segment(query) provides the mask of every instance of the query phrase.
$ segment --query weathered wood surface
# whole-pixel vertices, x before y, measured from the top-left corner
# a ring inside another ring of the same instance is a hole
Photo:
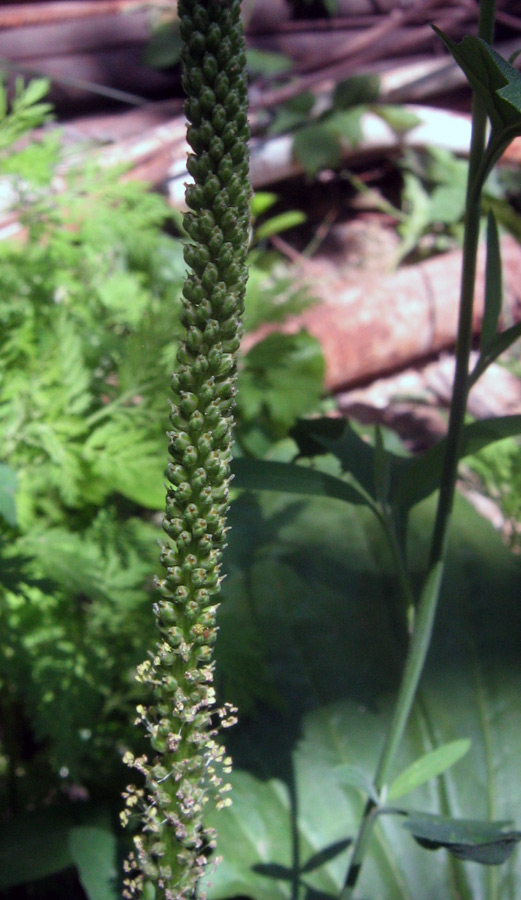
[[[319,340],[323,348],[326,361],[326,385],[332,392],[363,382],[431,356],[454,344],[457,327],[461,252],[446,253],[413,266],[405,266],[389,274],[350,271],[342,277],[324,261],[307,260],[304,279],[310,286],[310,292],[322,302],[291,318],[277,329],[292,334],[304,327]],[[502,242],[505,294],[505,316],[512,321],[519,321],[521,317],[521,246],[512,238],[505,236]],[[479,254],[474,324],[475,332],[479,332],[483,313],[484,255],[483,246]],[[245,337],[243,344],[245,351],[274,329],[268,325]],[[346,273],[350,257],[346,254]]]

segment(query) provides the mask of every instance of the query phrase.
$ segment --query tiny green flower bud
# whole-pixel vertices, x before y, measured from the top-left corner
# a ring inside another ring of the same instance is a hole
[[[184,526],[183,520],[179,518],[169,519],[165,518],[163,522],[163,528],[170,537],[177,538],[182,531]]]
[[[214,370],[217,375],[221,377],[230,373],[233,369],[235,365],[235,359],[233,355],[229,354],[223,353],[219,362],[217,366]]]
[[[179,516],[181,511],[179,506],[175,499],[167,497],[166,504],[166,515],[168,519],[173,519]]]
[[[175,453],[180,453],[187,449],[190,444],[190,437],[186,432],[180,431],[179,432],[171,434],[170,439],[170,445]]]
[[[203,644],[203,645],[196,648],[195,651],[196,658],[201,662],[208,662],[212,657],[212,647],[207,644]]]
[[[184,466],[188,469],[192,469],[197,464],[199,459],[196,448],[191,444],[186,450],[183,455],[183,462]]]
[[[198,515],[198,508],[196,504],[191,503],[187,506],[185,510],[184,515],[185,524],[191,526],[193,522],[194,522]]]
[[[222,37],[222,32],[220,26],[215,22],[211,22],[207,30],[207,47],[211,52],[215,52],[219,47],[221,43]]]
[[[223,235],[220,229],[216,227],[213,231],[208,243],[209,249],[213,259],[218,255],[221,249],[223,242]]]
[[[185,469],[180,465],[174,465],[170,463],[167,468],[168,476],[169,479],[172,484],[178,486],[183,483],[186,479],[187,475]]]
[[[190,432],[192,436],[199,434],[205,425],[205,416],[197,409],[190,418],[189,425]]]
[[[233,164],[228,157],[224,157],[219,163],[218,167],[218,171],[219,177],[224,185],[226,185],[229,183],[233,173]]]
[[[199,538],[203,536],[207,531],[207,527],[206,520],[202,518],[198,518],[192,525],[192,533],[195,538]]]
[[[207,81],[212,82],[216,79],[219,71],[218,68],[217,61],[213,55],[206,54],[203,64],[202,69],[202,73],[207,80]]]
[[[201,282],[203,286],[206,290],[211,290],[216,283],[219,279],[219,272],[217,266],[213,263],[209,262],[206,266],[201,276]]]
[[[201,457],[203,458],[207,456],[207,454],[211,452],[213,448],[213,443],[211,435],[205,433],[198,438],[197,443],[197,449]]]
[[[215,95],[218,101],[222,102],[225,101],[229,94],[230,90],[230,84],[229,79],[226,73],[221,70],[215,79],[214,88]]]
[[[209,403],[214,400],[215,396],[215,389],[216,389],[214,377],[210,376],[205,383],[201,387],[199,394],[200,400],[203,406],[205,406]]]
[[[221,185],[219,179],[215,176],[210,176],[205,180],[204,185],[204,192],[203,196],[206,203],[211,203],[217,196],[220,190]]]
[[[201,4],[195,4],[192,19],[192,27],[203,33],[206,33],[210,24],[208,13]],[[203,65],[203,71],[206,75],[204,64]],[[205,49],[207,45],[207,40],[205,40]],[[205,61],[209,57],[205,56]]]
[[[180,344],[176,354],[176,359],[180,366],[179,373],[180,384],[182,384],[184,376],[187,381],[190,377],[191,367],[193,362],[194,354],[187,349],[186,345]],[[181,369],[186,369],[186,375]]]
[[[216,53],[220,69],[224,69],[231,56],[232,56],[233,50],[230,39],[227,35],[222,35],[217,54]]]
[[[198,406],[198,401],[196,395],[190,392],[183,392],[179,403],[179,407],[181,411],[184,416],[189,416],[194,413]]]
[[[203,85],[203,76],[200,68],[195,66],[190,68],[190,70],[185,73],[183,80],[183,86],[186,93],[195,96],[197,96]]]
[[[174,593],[174,597],[177,603],[185,603],[188,597],[188,592],[187,588],[183,585],[179,585],[176,589]]]
[[[206,472],[204,468],[200,467],[193,473],[192,478],[192,484],[195,490],[200,489],[206,485],[207,481],[207,476]]]
[[[200,57],[204,54],[206,47],[206,40],[205,35],[198,31],[194,31],[191,35],[188,44],[191,55],[195,58]]]
[[[226,111],[221,103],[217,103],[212,112],[211,120],[213,128],[217,134],[221,134],[227,125],[228,121]],[[223,148],[230,145],[229,141],[225,143],[223,140]]]
[[[201,126],[202,122],[202,111],[198,99],[192,98],[189,97],[185,104],[185,111],[187,116],[195,127]]]
[[[224,143],[220,138],[216,136],[212,140],[211,144],[209,148],[209,153],[213,160],[218,161],[221,159],[225,151]]]
[[[192,351],[196,351],[200,349],[203,342],[203,337],[202,333],[199,329],[195,327],[191,327],[188,331],[186,338],[187,345]]]
[[[209,368],[209,364],[208,360],[205,356],[199,355],[194,360],[192,364],[192,371],[195,377],[199,377],[205,375]]]
[[[179,565],[167,567],[167,579],[166,579],[169,584],[177,586],[178,584],[182,583],[183,577],[183,573],[182,569]]]
[[[180,550],[186,548],[190,546],[192,542],[192,536],[189,532],[185,530],[180,533],[176,538],[176,542],[177,546]]]
[[[198,185],[188,185],[185,194],[186,203],[192,210],[197,211],[203,208],[205,202],[202,188]],[[194,144],[195,142],[192,137],[191,143]],[[195,145],[193,149],[197,149]]]

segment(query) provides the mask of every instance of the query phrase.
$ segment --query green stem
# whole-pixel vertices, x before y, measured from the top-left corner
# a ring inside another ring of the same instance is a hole
[[[383,515],[379,518],[385,532],[399,583],[403,605],[403,612],[405,617],[408,634],[412,631],[415,613],[414,594],[413,588],[402,549],[399,542],[394,521],[390,510],[386,507],[383,511]]]
[[[447,443],[429,560],[428,573],[418,606],[417,615],[390,728],[380,758],[374,782],[377,792],[382,792],[386,785],[411,712],[430,644],[444,570],[448,532],[454,497],[468,393],[469,363],[472,335],[472,323],[482,184],[479,175],[484,154],[487,124],[486,113],[479,98],[474,95],[465,225],[455,375],[449,420]],[[351,900],[368,849],[375,818],[375,802],[368,800],[353,850],[344,888],[340,895],[341,900]],[[495,0],[481,0],[478,35],[489,43],[493,42]]]

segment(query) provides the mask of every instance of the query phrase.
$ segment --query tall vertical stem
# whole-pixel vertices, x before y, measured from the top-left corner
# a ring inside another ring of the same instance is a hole
[[[380,758],[375,778],[375,787],[379,793],[386,785],[411,712],[430,644],[444,570],[449,525],[452,510],[467,401],[476,265],[480,218],[481,188],[477,177],[484,154],[487,124],[486,112],[476,94],[473,99],[471,144],[470,151],[458,329],[456,349],[456,365],[446,447],[437,509],[430,552],[428,572],[421,596],[391,723]],[[375,819],[376,803],[370,799],[366,805],[358,834],[356,838],[341,900],[351,900],[367,852]],[[481,0],[478,35],[489,43],[493,43],[495,0]]]

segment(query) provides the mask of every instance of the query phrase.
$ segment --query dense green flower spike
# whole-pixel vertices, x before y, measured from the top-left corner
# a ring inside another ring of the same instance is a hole
[[[135,852],[127,864],[126,896],[168,900],[193,896],[206,862],[206,851],[215,845],[215,838],[202,824],[203,807],[212,792],[225,805],[221,775],[230,768],[216,739],[216,726],[230,724],[234,711],[215,709],[212,650],[216,637],[216,597],[226,529],[237,350],[239,346],[245,286],[249,215],[247,92],[244,44],[240,14],[240,0],[180,0],[178,8],[183,46],[183,82],[187,97],[188,140],[194,152],[187,162],[195,183],[187,188],[185,227],[190,240],[184,252],[190,271],[184,289],[182,320],[187,332],[178,352],[178,367],[171,383],[177,400],[170,413],[168,485],[164,528],[171,541],[161,549],[165,577],[159,581],[155,611],[161,636],[154,653],[140,668],[139,677],[154,695],[149,707],[137,709],[149,735],[155,758],[126,759],[145,776],[145,789],[128,788],[124,821],[137,811],[141,814],[142,830],[135,840]]]

